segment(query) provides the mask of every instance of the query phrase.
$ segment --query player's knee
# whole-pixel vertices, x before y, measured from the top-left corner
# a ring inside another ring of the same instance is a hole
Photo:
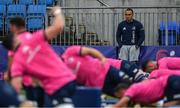
[[[128,61],[123,60],[122,62],[121,69],[123,71],[128,75],[131,77],[134,77],[138,71],[139,69],[139,67],[135,64]]]

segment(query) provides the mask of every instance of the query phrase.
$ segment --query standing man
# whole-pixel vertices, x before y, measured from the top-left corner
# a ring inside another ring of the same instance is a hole
[[[131,8],[127,8],[125,11],[125,16],[126,20],[122,22],[118,25],[118,27],[116,35],[117,41],[119,45],[120,49],[119,58],[123,60],[127,60],[133,62],[138,62],[138,59],[140,51],[140,47],[144,41],[145,39],[145,34],[143,26],[140,22],[134,19],[133,18],[134,13],[132,9]]]

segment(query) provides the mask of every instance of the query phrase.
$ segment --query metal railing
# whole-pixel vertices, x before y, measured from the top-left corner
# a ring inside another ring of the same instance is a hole
[[[64,7],[62,8],[66,18],[66,25],[63,32],[55,39],[51,42],[52,44],[59,45],[77,45],[75,44],[82,45],[113,45],[113,46],[117,45],[116,38],[116,33],[117,27],[120,22],[124,20],[124,10],[129,7],[125,6],[120,6],[122,7],[88,7],[80,8]],[[171,24],[167,22],[175,22],[179,24],[180,26],[180,6],[140,6],[142,7],[134,6],[130,8],[133,8],[135,12],[134,18],[139,21],[144,25],[146,35],[144,45],[159,45],[159,43],[162,45],[176,45],[180,44],[180,33],[179,26],[177,26],[173,25],[171,28]],[[7,18],[1,18],[0,24],[1,24],[0,28],[1,28],[0,32],[1,36],[5,36],[6,35],[8,30],[7,23],[8,22]],[[43,26],[47,26],[51,24],[52,20],[52,18],[49,14],[47,18],[46,16],[44,22]],[[165,26],[164,28],[159,26],[161,25]]]
[[[97,0],[95,1],[99,2],[102,6],[111,7],[110,5],[101,0]]]
[[[121,6],[123,7],[96,7],[74,8],[61,8],[64,10],[66,18],[66,25],[63,33],[56,39],[52,41],[53,44],[70,45],[78,44],[81,45],[117,45],[116,40],[116,35],[115,37],[117,27],[120,22],[124,20],[124,9],[129,8],[125,6]],[[134,18],[139,21],[144,25],[146,35],[144,45],[160,45],[158,44],[165,45],[178,45],[180,38],[179,40],[180,35],[179,34],[180,30],[178,30],[178,26],[173,25],[171,31],[171,24],[170,26],[168,22],[175,22],[180,25],[180,14],[178,10],[180,6],[150,6],[138,7],[134,6],[133,8],[135,12]],[[163,25],[164,23],[165,29],[166,30],[160,30],[160,25]],[[114,10],[116,11],[112,11],[112,9]],[[50,22],[51,18],[49,18]],[[176,27],[176,29],[173,28]]]

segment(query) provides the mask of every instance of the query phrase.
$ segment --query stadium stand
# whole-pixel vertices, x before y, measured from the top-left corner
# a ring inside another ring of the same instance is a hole
[[[45,26],[45,22],[46,10],[46,6],[44,5],[29,5],[27,12],[27,26],[28,30],[32,31],[44,28]]]
[[[45,16],[46,14],[46,6],[44,5],[29,5],[27,12],[27,16]]]
[[[36,3],[32,0],[18,0],[18,4],[27,5],[31,5]]]
[[[10,5],[8,6],[7,15],[9,17],[16,16],[20,16],[25,17],[26,15],[26,6],[24,5]]]
[[[53,6],[54,5],[56,1],[54,0],[38,0],[38,4],[41,5]]]
[[[180,24],[175,21],[169,21],[168,23],[164,22],[162,22],[160,23],[159,36],[159,41],[160,45],[166,45],[166,31],[167,29],[165,28],[168,28],[168,45],[176,45],[177,43],[178,38],[180,35]]]
[[[46,7],[51,7],[55,5],[57,1],[55,0],[0,0],[0,36],[7,36],[3,33],[1,32],[9,31],[9,19],[13,16],[22,16],[27,22],[27,27],[28,31],[34,31],[36,30],[45,28],[46,22],[48,23],[52,22],[50,20],[46,20],[46,16],[48,13],[48,11],[46,11]],[[56,38],[54,42],[55,44],[60,43],[60,45],[76,45],[74,44],[83,45],[107,45],[105,44],[110,45],[109,40],[110,38],[103,35],[103,40],[100,32],[106,32],[111,36],[113,35],[103,26],[107,26],[105,23],[104,25],[100,23],[99,25],[102,25],[103,29],[98,28],[99,32],[97,32],[93,26],[89,24],[94,23],[96,22],[88,22],[84,23],[79,21],[79,20],[89,20],[91,17],[87,15],[94,13],[88,13],[89,12],[87,9],[87,13],[84,14],[79,11],[80,10],[77,11],[81,13],[73,13],[73,11],[68,11],[68,9],[64,9],[66,13],[66,26],[64,32],[60,35],[63,35]],[[73,100],[75,107],[101,107],[103,103],[105,105],[109,104],[114,104],[118,101],[116,100],[111,100],[105,101],[101,100],[101,92],[99,89],[95,88],[78,87],[77,90],[76,94],[73,99]],[[178,21],[173,21],[169,20],[169,22],[161,22],[153,25],[158,25],[160,26],[156,28],[155,28],[158,33],[158,29],[159,27],[159,44],[162,45],[166,45],[166,41],[168,42],[168,45],[178,45],[178,41],[180,41],[180,25]],[[172,53],[172,50],[175,51],[178,56],[180,56],[178,52],[178,48],[162,46],[162,48],[155,48],[153,45],[150,50],[149,45],[146,49],[143,47],[142,53],[144,49],[144,54],[140,54],[144,57],[140,57],[140,59],[144,58],[148,59],[155,56],[157,51],[167,48],[168,53]],[[113,51],[108,47],[107,47],[103,49],[103,46],[98,46],[99,49],[103,50],[105,55],[106,55],[107,52],[111,57],[114,50],[115,54],[115,58],[117,58],[117,51],[119,49],[114,46],[111,46],[113,50]],[[95,20],[99,19],[97,18],[106,17],[105,13],[101,13],[104,15],[103,16],[97,11],[98,12],[94,14]],[[1,53],[0,60],[3,62],[0,62],[7,65],[7,60],[3,61],[2,60],[3,60],[8,57],[3,56],[8,54],[6,54]],[[3,68],[3,72],[5,70],[5,66],[1,66],[0,68]],[[168,40],[166,40],[166,34],[167,33],[168,33]],[[92,26],[93,30],[89,30],[90,26]],[[111,28],[114,28],[109,25],[107,25]],[[80,15],[82,14],[82,19],[81,19]],[[97,17],[98,13],[100,17]],[[5,52],[4,50],[1,50],[0,51]],[[65,50],[64,46],[62,49]],[[148,13],[146,13],[150,15],[152,14]],[[89,19],[85,17],[90,17]],[[167,28],[168,28],[168,32],[167,32]],[[143,15],[139,16],[142,17]],[[90,20],[93,20],[93,16],[92,19]],[[112,16],[107,16],[110,17]],[[0,47],[2,49],[1,46]]]
[[[4,5],[0,5],[0,16],[5,17],[6,15],[6,6]]]
[[[0,0],[0,5],[9,5],[15,3],[14,0]]]
[[[1,35],[4,30],[4,24],[6,13],[6,6],[4,5],[0,5],[0,34],[1,32]]]

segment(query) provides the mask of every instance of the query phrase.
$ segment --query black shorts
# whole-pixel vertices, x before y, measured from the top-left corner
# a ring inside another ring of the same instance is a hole
[[[38,103],[38,107],[43,107],[45,103],[44,104],[45,98],[45,93],[43,89],[44,88],[38,87],[33,87],[31,86],[27,87],[29,86],[24,86],[24,87],[26,94],[26,98],[31,101],[36,101]]]
[[[76,91],[76,85],[77,87],[76,81],[73,81],[67,84],[63,87],[61,88],[52,95],[49,96],[52,101],[53,105],[53,106],[57,106],[64,103],[69,103],[71,100]],[[54,102],[55,101],[57,102]]]
[[[110,67],[105,79],[103,89],[102,88],[103,93],[107,94],[111,96],[114,96],[114,90],[121,81],[122,81],[125,74],[125,73],[120,70],[117,69],[111,66]]]
[[[167,102],[168,102],[176,100],[180,100],[180,76],[174,75],[173,75],[169,77],[167,83],[166,90],[165,88],[165,93],[164,96],[165,94],[164,101]]]

